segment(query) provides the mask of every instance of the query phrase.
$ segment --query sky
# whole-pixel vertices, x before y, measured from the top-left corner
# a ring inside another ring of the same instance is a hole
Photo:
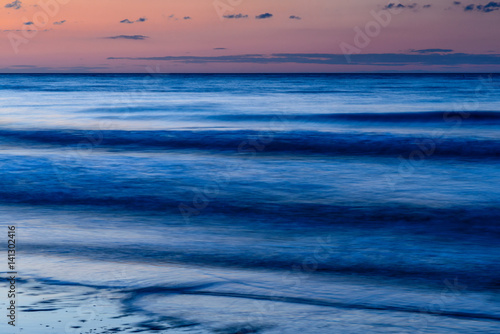
[[[500,72],[500,2],[479,0],[457,1],[449,0],[389,1],[367,0],[61,0],[1,0],[0,5],[0,73],[48,72],[161,73],[219,73],[315,72]]]

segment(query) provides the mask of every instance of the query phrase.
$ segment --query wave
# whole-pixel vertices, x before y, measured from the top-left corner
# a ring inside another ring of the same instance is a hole
[[[94,131],[76,130],[5,130],[0,130],[0,139],[4,144],[19,145],[35,145],[90,149],[98,148],[129,151],[176,151],[183,150],[246,154],[313,154],[331,156],[384,156],[406,158],[427,159],[435,157],[456,158],[492,158],[496,159],[500,157],[500,141],[491,139],[432,137],[418,137],[406,135],[353,133],[334,133],[314,131],[262,132],[246,130],[208,131],[135,131],[113,130]]]
[[[269,295],[249,294],[245,293],[206,291],[194,291],[190,289],[183,290],[181,289],[174,289],[159,287],[153,287],[155,288],[131,290],[135,298],[153,294],[178,294],[202,296],[208,296],[267,301],[286,303],[348,309],[382,311],[422,314],[422,306],[404,306],[382,305],[331,301],[323,299]],[[463,319],[486,320],[500,321],[500,315],[481,313],[442,310],[431,315],[442,317],[447,317]],[[126,301],[130,303],[133,299]]]
[[[37,183],[35,175],[33,180],[26,180],[29,186],[1,181],[0,198],[3,204],[37,207],[82,208],[92,210],[130,212],[139,212],[154,215],[158,214],[169,215],[170,221],[175,224],[184,224],[188,216],[190,223],[203,225],[218,224],[217,217],[221,215],[231,217],[233,225],[245,225],[280,228],[307,230],[314,230],[336,226],[352,227],[357,226],[369,228],[398,227],[425,232],[431,230],[433,234],[482,235],[491,238],[500,238],[500,225],[498,221],[500,210],[496,201],[478,206],[447,206],[443,208],[435,208],[423,205],[400,204],[396,202],[375,204],[307,203],[300,201],[268,201],[264,195],[241,196],[238,190],[212,199],[200,210],[195,209],[193,202],[193,192],[174,184],[164,183],[149,185],[137,177],[137,183],[145,186],[135,188],[130,185],[128,180],[113,180],[111,176],[93,177],[76,175],[65,184],[57,184],[57,178],[49,184]],[[45,178],[51,179],[51,175],[46,173]],[[91,179],[93,186],[87,185]]]
[[[67,180],[72,184],[57,184],[56,179],[50,184],[37,183],[36,178],[28,181],[31,186],[25,186],[2,181],[0,192],[2,204],[40,206],[83,206],[103,209],[172,214],[177,215],[177,220],[183,223],[183,217],[179,205],[184,204],[191,207],[190,216],[194,224],[199,215],[201,224],[209,224],[209,221],[203,222],[203,217],[221,214],[231,216],[234,220],[233,224],[239,224],[240,219],[252,220],[254,224],[282,226],[289,228],[318,228],[322,226],[341,225],[358,225],[379,227],[388,226],[408,226],[414,229],[424,229],[431,224],[433,232],[488,234],[497,237],[500,233],[500,226],[497,222],[500,215],[500,209],[495,202],[474,207],[450,206],[443,208],[434,208],[429,206],[392,203],[385,203],[377,205],[304,203],[299,201],[268,202],[265,198],[258,195],[237,197],[224,195],[211,199],[205,208],[198,211],[193,208],[193,191],[177,188],[175,184],[159,183],[156,187],[151,185],[144,188],[132,188],[127,180],[111,180],[111,176],[90,178],[77,175],[74,180]],[[48,174],[44,178],[51,179],[52,175]],[[92,186],[88,185],[89,179],[93,181]],[[138,184],[142,180],[137,178]]]
[[[115,262],[120,263],[127,262],[147,264],[154,264],[155,266],[172,265],[234,269],[261,270],[272,272],[288,272],[296,270],[307,270],[310,275],[319,276],[353,276],[376,279],[387,279],[398,285],[421,283],[430,286],[440,286],[445,279],[459,276],[461,282],[469,286],[469,290],[484,291],[499,289],[498,277],[493,274],[500,270],[499,264],[490,259],[476,260],[464,257],[462,264],[453,263],[453,258],[442,257],[428,260],[411,253],[411,248],[389,257],[370,256],[366,253],[355,254],[333,251],[336,247],[332,247],[332,252],[322,251],[319,257],[313,258],[311,253],[301,253],[293,249],[287,250],[268,248],[266,255],[256,250],[253,245],[240,245],[234,248],[224,244],[215,247],[208,245],[198,249],[194,247],[173,248],[151,244],[131,245],[110,243],[106,246],[69,244],[23,243],[23,252],[27,255],[31,254],[40,255],[48,254],[63,257],[75,257],[86,260]],[[389,243],[377,245],[377,251],[389,250],[395,245]],[[375,247],[370,244],[365,245],[359,244],[360,247]]]
[[[213,111],[220,107],[220,104],[203,102],[194,102],[190,103],[182,103],[166,105],[131,106],[123,107],[107,107],[84,109],[77,112],[87,114],[95,113],[102,114],[117,114],[125,119],[130,118],[126,116],[129,113],[148,113],[152,112],[156,113],[163,112],[157,116],[168,116],[172,113],[182,115],[183,117],[190,116],[185,113],[193,113],[207,111]]]
[[[68,281],[63,281],[40,278],[31,278],[29,282],[46,284],[48,288],[56,289],[60,286],[71,286],[101,290],[115,291],[118,300],[122,306],[123,314],[116,315],[115,318],[122,317],[132,314],[145,313],[152,319],[135,325],[149,327],[148,324],[160,328],[157,323],[167,320],[177,320],[179,327],[187,327],[199,324],[179,317],[161,317],[155,320],[154,315],[164,315],[165,308],[153,309],[146,307],[156,298],[167,298],[173,296],[191,296],[208,297],[225,298],[239,302],[248,302],[261,301],[299,305],[307,305],[335,309],[403,313],[436,317],[479,321],[483,320],[496,322],[500,321],[500,315],[493,310],[479,310],[473,311],[467,308],[449,307],[432,310],[427,309],[427,304],[411,301],[403,302],[399,300],[395,302],[388,299],[379,302],[365,301],[361,298],[340,299],[324,298],[306,295],[302,296],[294,295],[277,290],[271,294],[239,291],[235,286],[231,287],[231,283],[224,283],[217,281],[204,283],[200,282],[194,282],[190,284],[157,285],[129,288],[121,286],[86,284]],[[256,328],[262,325],[250,323],[236,325],[232,324],[233,328],[239,331],[242,326]],[[58,309],[54,307],[50,309],[37,309],[33,308],[23,311],[28,312],[49,311]],[[52,299],[57,307],[61,299]],[[222,287],[226,291],[219,291],[217,287]],[[34,307],[41,307],[37,303]],[[148,298],[145,304],[144,298]]]
[[[484,123],[492,125],[500,124],[500,111],[482,111],[468,112],[446,111],[432,111],[430,112],[400,112],[378,113],[342,113],[320,114],[290,114],[284,115],[260,114],[246,114],[218,115],[210,116],[207,118],[228,121],[255,121],[270,122],[277,119],[283,119],[287,121],[303,121],[320,122],[343,121],[365,122],[396,123],[401,125],[405,122],[418,123],[439,123],[453,125],[460,123]]]

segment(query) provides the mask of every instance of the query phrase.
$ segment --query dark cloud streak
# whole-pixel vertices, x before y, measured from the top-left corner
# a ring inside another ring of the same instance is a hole
[[[17,10],[21,8],[22,6],[22,2],[20,0],[16,0],[12,2],[5,5],[4,7],[7,8],[11,8]]]
[[[234,14],[226,15],[222,16],[227,19],[239,19],[248,18],[248,15],[245,15],[240,13],[238,14]]]
[[[418,10],[420,5],[416,3],[412,3],[410,4],[404,5],[400,3],[398,4],[394,3],[390,3],[384,7],[382,8],[386,10],[391,9],[411,9]],[[425,9],[432,7],[431,6],[433,5],[429,4],[426,4],[421,7]]]
[[[51,67],[31,65],[12,65],[4,68],[0,68],[0,73],[93,73],[96,71],[108,70],[111,69],[107,66],[89,66],[59,67]]]
[[[137,22],[139,23],[142,22],[146,22],[147,20],[147,18],[143,17],[140,18],[134,21],[132,21],[128,19],[121,20],[120,23],[129,24],[133,24]]]
[[[394,9],[392,8],[402,9],[406,8],[413,9],[417,7],[417,3],[410,4],[408,5],[404,5],[400,3],[398,4],[394,3],[390,3],[383,8],[384,9]]]
[[[489,2],[488,4],[484,5],[479,5],[471,4],[464,7],[464,11],[466,12],[470,12],[474,11],[478,12],[489,13],[495,11],[500,10],[500,2]]]
[[[252,54],[205,57],[201,56],[176,56],[154,57],[109,57],[110,60],[136,60],[169,61],[190,64],[223,63],[235,63],[274,64],[285,63],[308,64],[343,65],[362,65],[385,66],[428,65],[500,65],[500,54],[482,54],[448,53],[444,54],[436,53],[428,53],[398,54],[394,53],[374,54],[360,54],[350,55],[350,63],[347,62],[346,57],[342,54],[318,54],[314,53],[310,54],[302,53],[294,54],[282,53],[268,55],[260,54]]]
[[[418,49],[420,50],[411,49],[410,51],[414,53],[419,53],[423,54],[430,53],[450,53],[454,51],[455,50],[449,49],[444,49],[435,48],[431,49]]]
[[[272,18],[273,16],[273,14],[269,13],[265,13],[263,14],[258,15],[254,18],[259,19],[265,19]]]
[[[150,37],[142,35],[119,35],[117,36],[104,37],[107,39],[119,39],[136,40],[144,40]]]

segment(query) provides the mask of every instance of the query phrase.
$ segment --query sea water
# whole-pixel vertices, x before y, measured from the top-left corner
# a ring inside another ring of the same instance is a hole
[[[500,322],[500,219],[500,78],[496,75],[475,74],[411,75],[340,74],[324,75],[0,75],[0,217],[3,239],[0,248],[7,255],[7,226],[17,227],[18,327],[29,333],[108,333],[117,332],[212,333],[498,333]],[[11,329],[3,315],[2,333]]]

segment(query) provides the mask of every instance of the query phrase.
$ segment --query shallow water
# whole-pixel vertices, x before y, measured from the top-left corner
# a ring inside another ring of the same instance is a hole
[[[19,325],[28,333],[110,333],[114,332],[227,333],[497,333],[500,319],[499,279],[500,155],[500,78],[481,75],[1,75],[0,80],[0,218],[3,226],[16,225],[19,275]],[[11,330],[3,320],[0,329]]]

